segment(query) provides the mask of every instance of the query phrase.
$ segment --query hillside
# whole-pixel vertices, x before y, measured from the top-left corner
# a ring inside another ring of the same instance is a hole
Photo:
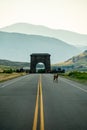
[[[29,66],[29,63],[25,62],[17,62],[13,61],[5,60],[0,59],[0,66],[4,67],[2,66],[15,67],[20,67],[18,68]]]
[[[87,50],[84,51],[84,52],[76,56],[74,56],[68,60],[64,62],[57,64],[54,65],[63,66],[74,66],[74,68],[87,68]]]
[[[18,24],[14,24],[0,29],[0,31],[11,32],[21,33],[25,34],[40,35],[44,36],[51,37],[62,40],[63,41],[71,45],[80,46],[80,45],[85,46],[87,47],[87,35],[83,34],[81,34],[65,30],[57,30],[46,27],[45,26],[35,25],[24,23],[16,23]]]
[[[51,55],[51,63],[54,63],[64,61],[73,56],[79,53],[80,53],[79,49],[60,40],[53,38],[41,36],[35,35],[28,35],[16,33],[14,33],[0,32],[0,59],[6,59],[14,61],[17,61],[30,62],[30,54],[33,53],[50,53]]]

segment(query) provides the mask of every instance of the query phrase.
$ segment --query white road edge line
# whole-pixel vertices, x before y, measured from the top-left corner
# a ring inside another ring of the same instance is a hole
[[[26,75],[28,76],[24,76],[20,78],[19,76],[20,79],[16,79],[15,81],[11,81],[11,82],[1,86],[0,88],[3,88],[12,84],[25,78],[30,75]]]
[[[70,85],[83,91],[87,93],[87,90],[84,89],[75,85],[71,83],[69,83],[65,81],[62,81]]]

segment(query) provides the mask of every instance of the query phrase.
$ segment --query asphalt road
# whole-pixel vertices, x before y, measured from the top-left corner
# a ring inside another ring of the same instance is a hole
[[[42,74],[41,77],[42,93],[43,97],[44,121],[44,130],[87,130],[87,86],[82,85],[72,81],[59,77],[58,84],[57,81],[53,82],[53,75],[49,74]],[[38,87],[38,82],[40,75],[38,74],[32,74],[30,75],[29,75],[18,78],[1,83],[0,84],[0,130],[32,130],[34,118],[35,109],[36,103],[36,99]],[[38,130],[40,129],[39,124],[40,126],[40,117],[38,117],[38,127],[37,125]],[[40,116],[39,112],[40,106],[39,104],[38,112],[38,116]]]

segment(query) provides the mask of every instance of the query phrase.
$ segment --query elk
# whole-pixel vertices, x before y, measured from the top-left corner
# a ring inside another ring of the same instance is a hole
[[[53,79],[53,81],[58,81],[58,73],[56,74],[54,74]]]

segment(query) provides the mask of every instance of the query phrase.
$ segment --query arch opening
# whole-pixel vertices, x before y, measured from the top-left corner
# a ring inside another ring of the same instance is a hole
[[[45,73],[45,64],[41,62],[40,62],[36,64],[36,73]]]

